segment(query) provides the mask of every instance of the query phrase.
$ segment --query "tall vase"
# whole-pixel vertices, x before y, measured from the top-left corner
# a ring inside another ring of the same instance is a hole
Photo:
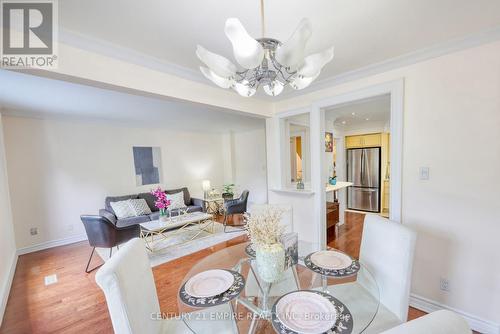
[[[170,213],[169,210],[165,209],[160,209],[160,213],[159,220],[161,223],[166,224],[169,220]]]
[[[264,281],[268,283],[272,283],[278,281],[281,277],[284,271],[285,259],[285,251],[281,243],[276,243],[276,244],[261,246],[257,247],[256,252],[256,260],[257,268],[260,278]]]

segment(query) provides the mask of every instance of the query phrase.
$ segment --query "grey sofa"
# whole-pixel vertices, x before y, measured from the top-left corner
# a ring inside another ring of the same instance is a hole
[[[160,214],[158,209],[155,206],[155,197],[149,193],[139,193],[130,195],[120,196],[106,197],[105,202],[105,208],[99,211],[99,215],[106,218],[120,228],[126,227],[158,219]],[[122,219],[117,218],[110,204],[112,202],[116,202],[131,199],[144,198],[153,214]],[[170,194],[178,193],[182,191],[184,194],[184,201],[189,213],[190,212],[203,211],[204,205],[202,200],[191,197],[188,189],[186,187],[178,189],[166,190],[165,193]],[[179,210],[172,210],[171,213],[173,217],[179,214]]]

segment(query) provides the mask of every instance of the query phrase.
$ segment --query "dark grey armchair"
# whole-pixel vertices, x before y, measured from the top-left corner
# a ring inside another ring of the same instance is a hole
[[[227,233],[236,232],[244,228],[242,224],[237,230],[229,231],[226,230],[227,226],[227,221],[228,217],[237,214],[244,214],[247,210],[247,204],[248,200],[249,192],[248,190],[244,190],[239,198],[231,200],[224,201],[224,223],[223,221],[224,228],[224,232]]]
[[[140,225],[132,225],[125,227],[117,227],[112,219],[97,215],[82,215],[81,219],[84,225],[90,246],[93,248],[85,270],[86,273],[89,273],[101,266],[102,264],[90,270],[88,269],[96,247],[110,248],[110,258],[112,254],[112,248],[126,242],[132,238],[136,238],[140,236]]]

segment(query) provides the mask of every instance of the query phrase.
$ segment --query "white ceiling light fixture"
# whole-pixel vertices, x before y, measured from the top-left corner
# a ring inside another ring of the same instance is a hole
[[[239,70],[231,61],[224,57],[211,52],[198,45],[196,51],[197,57],[208,67],[200,67],[202,74],[208,79],[221,88],[232,88],[241,95],[247,97],[253,96],[261,85],[265,93],[271,96],[278,96],[287,84],[295,90],[299,90],[307,87],[319,76],[323,67],[333,59],[334,53],[333,47],[312,55],[305,57],[305,47],[312,33],[311,25],[308,19],[302,19],[298,27],[286,43],[282,43],[275,39],[265,37],[264,0],[261,0],[261,12],[262,38],[255,39],[250,36],[237,18],[228,18],[225,25],[225,34],[232,43],[234,58],[243,69]]]

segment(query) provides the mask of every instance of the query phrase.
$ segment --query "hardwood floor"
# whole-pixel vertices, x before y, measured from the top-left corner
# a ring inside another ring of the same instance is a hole
[[[361,242],[362,232],[363,228],[364,214],[362,214],[351,212],[345,212],[345,224],[339,226],[339,232],[337,237],[332,240],[328,240],[328,244],[329,246],[343,251],[359,260],[359,253]]]
[[[94,281],[95,272],[87,274],[83,271],[91,249],[86,241],[20,256],[7,306],[0,333],[113,333],[112,327],[104,295]],[[246,237],[242,236],[153,268],[162,313],[177,314],[177,294],[181,281],[192,265],[206,256],[224,248],[246,241]],[[346,213],[346,224],[340,227],[340,237],[328,244],[359,257],[359,247],[362,233],[363,219],[362,214]],[[45,287],[44,277],[56,273],[59,282]],[[409,318],[414,319],[426,313],[410,308]],[[273,333],[269,326],[259,328],[259,333]],[[97,256],[92,263],[97,265],[101,261]]]

